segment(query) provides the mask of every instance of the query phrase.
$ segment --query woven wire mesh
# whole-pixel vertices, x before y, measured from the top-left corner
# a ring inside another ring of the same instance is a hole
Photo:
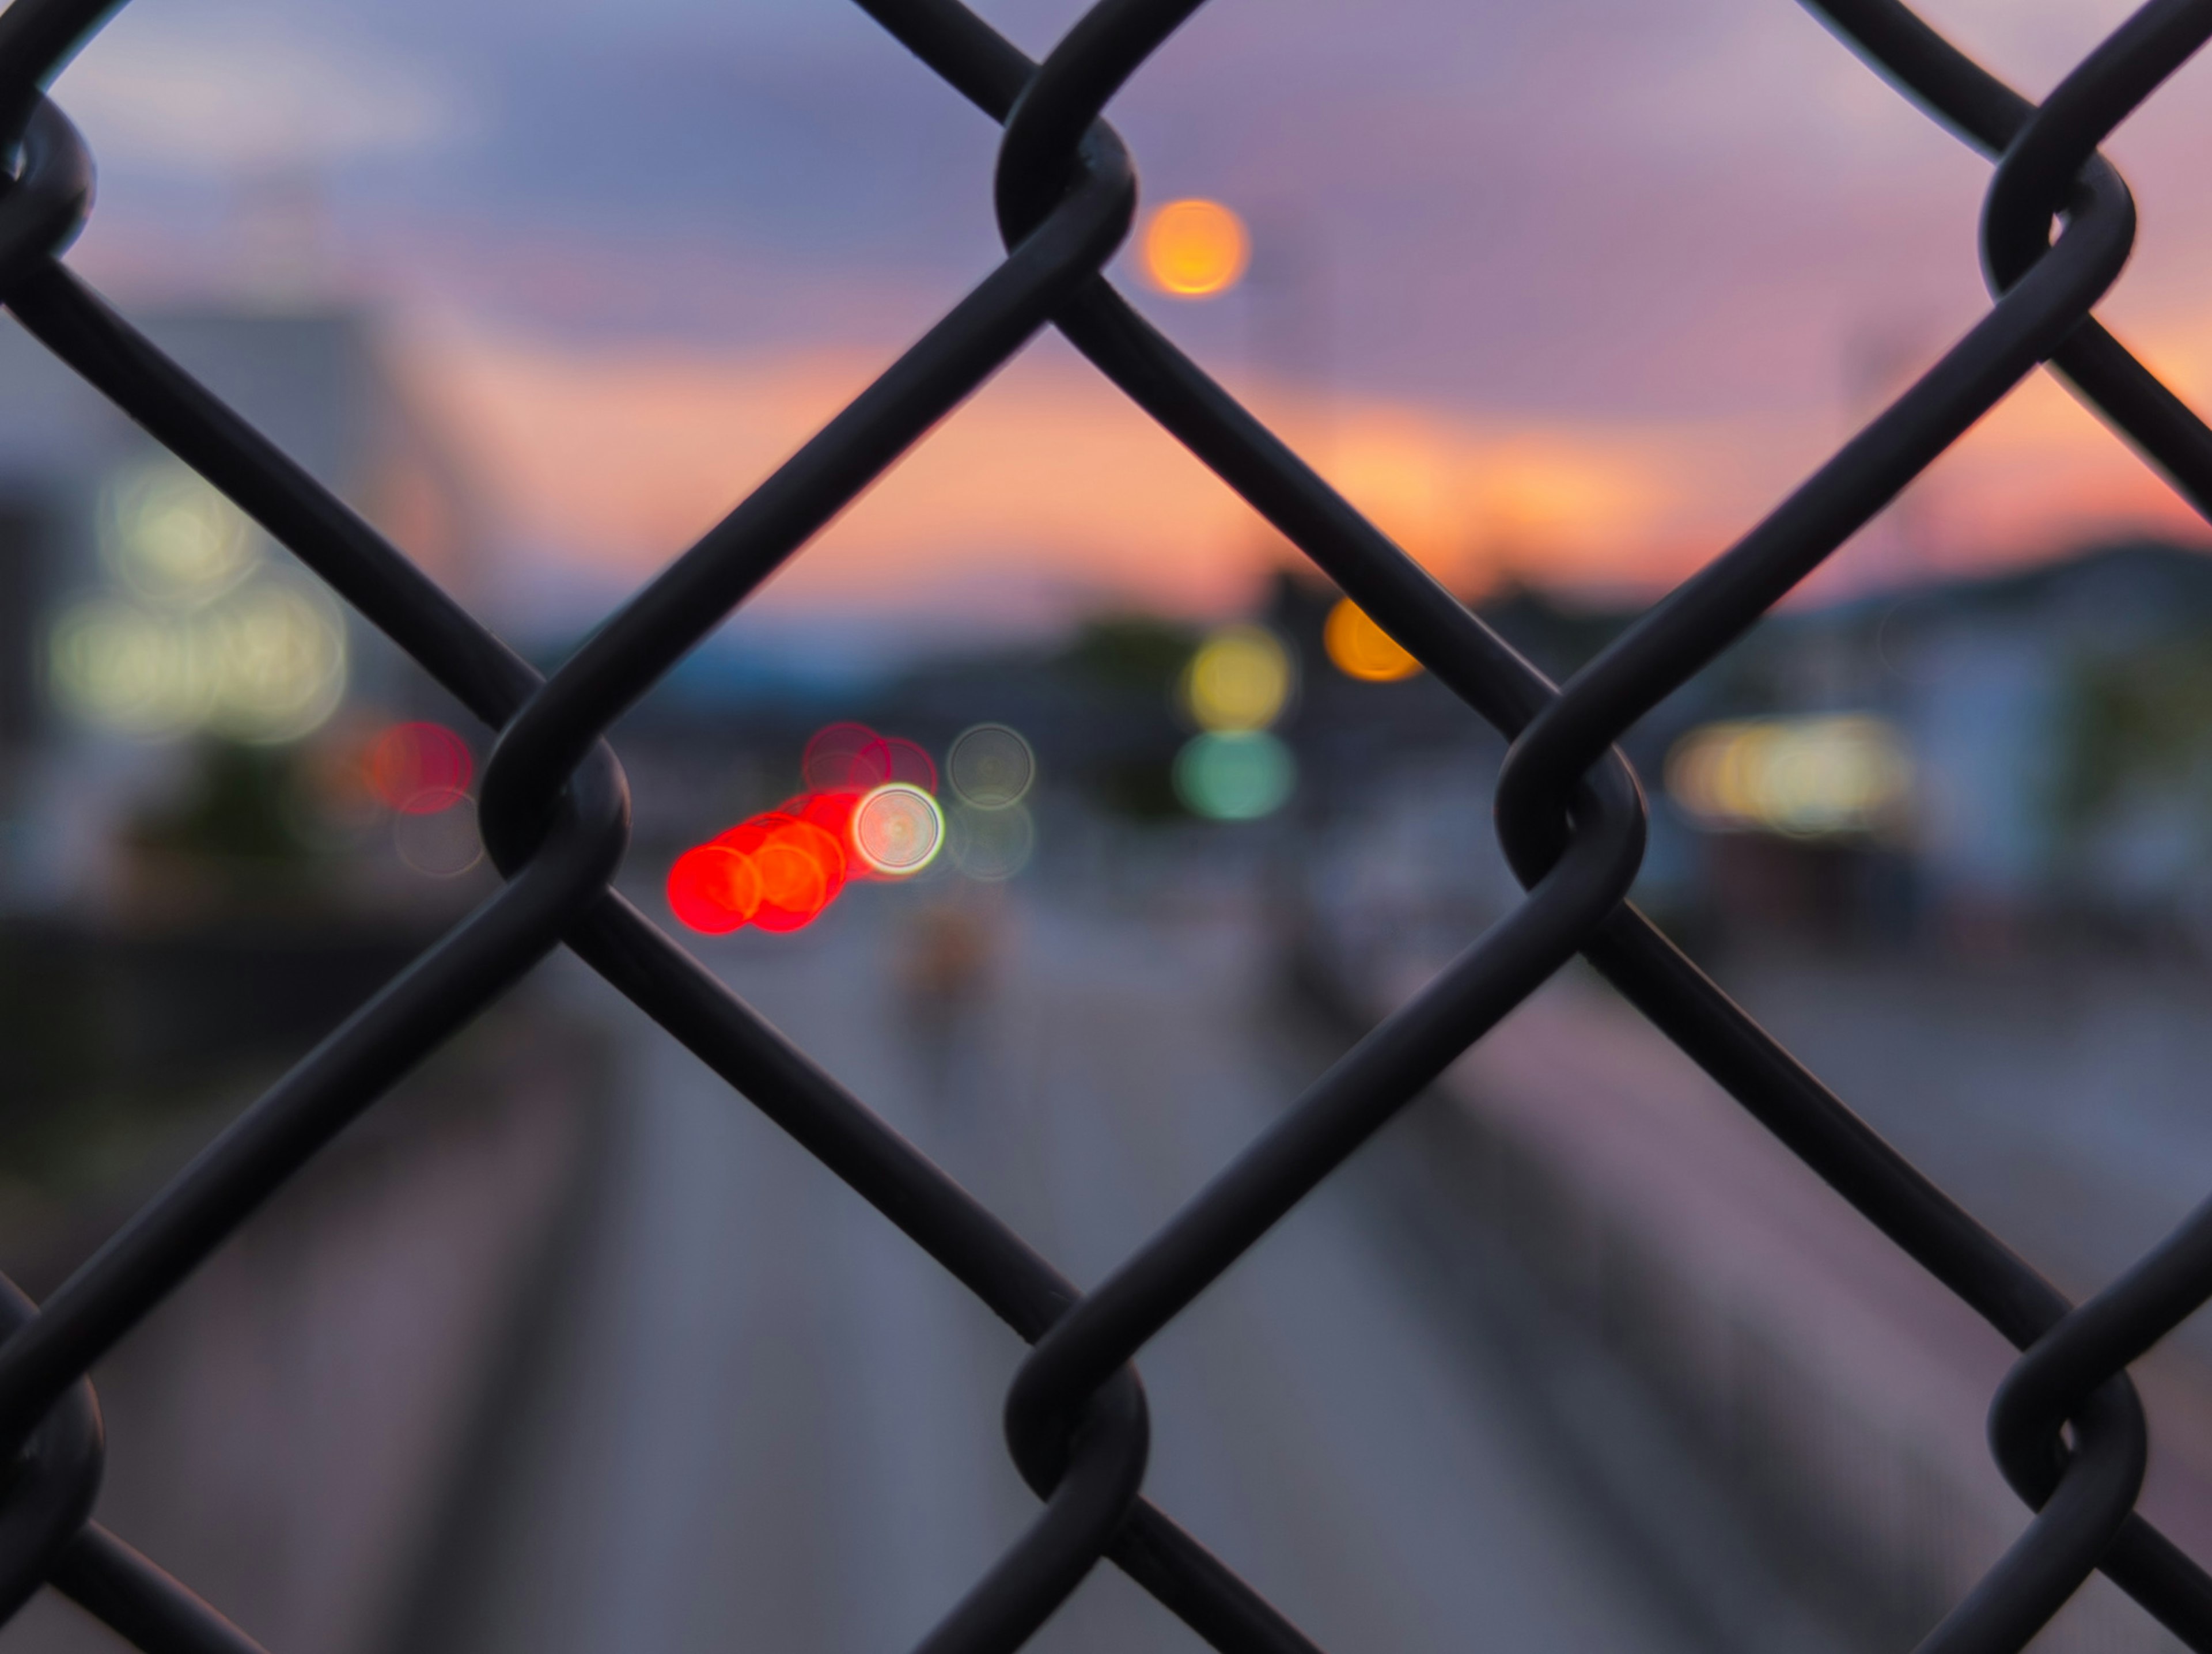
[[[1875,1133],[1729,999],[1625,899],[1644,850],[1644,800],[1614,740],[1743,633],[2039,365],[2046,364],[2200,511],[2212,515],[2212,432],[2090,316],[2131,251],[2133,201],[2096,146],[2212,33],[2212,0],[2150,0],[2036,106],[1990,76],[1895,0],[1807,0],[1842,40],[1963,139],[1996,159],[1981,238],[1993,306],[1937,362],[1737,542],[1666,597],[1563,687],[1526,663],[1128,305],[1100,273],[1132,223],[1136,178],[1103,107],[1203,0],[1100,0],[1037,65],[954,0],[860,0],[921,61],[1004,128],[994,188],[1006,259],[845,409],[550,676],[543,677],[272,444],[165,357],[58,260],[90,209],[92,163],[75,130],[38,88],[96,26],[111,0],[19,0],[0,16],[0,121],[18,142],[0,209],[0,298],[43,344],[238,505],[501,735],[483,788],[482,827],[505,885],[284,1076],[44,1303],[0,1291],[0,1438],[17,1445],[0,1502],[0,1618],[51,1583],[145,1650],[239,1651],[256,1645],[219,1615],[92,1520],[103,1450],[88,1370],[339,1130],[559,946],[568,946],[900,1227],[1032,1345],[1006,1403],[1010,1451],[1042,1506],[1032,1524],[920,1645],[933,1654],[1018,1648],[1104,1557],[1222,1651],[1308,1651],[1315,1645],[1143,1495],[1149,1424],[1133,1359],[1163,1327],[1452,1061],[1578,953],[1875,1227],[2024,1351],[1995,1397],[1990,1444],[2033,1520],[1922,1648],[2015,1651],[2099,1568],[2190,1647],[2212,1651],[2212,1578],[2134,1510],[2148,1455],[2145,1416],[2124,1368],[2212,1295],[2212,1202],[2092,1300],[2070,1303]],[[1512,743],[1497,791],[1498,827],[1527,897],[1333,1067],[1194,1199],[1085,1295],[611,889],[627,846],[627,788],[605,730],[824,524],[1044,327],[1054,326]]]

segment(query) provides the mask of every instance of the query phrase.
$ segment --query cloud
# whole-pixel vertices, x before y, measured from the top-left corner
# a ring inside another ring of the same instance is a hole
[[[1109,594],[1189,612],[1218,612],[1238,604],[1282,548],[1262,522],[1188,453],[1072,353],[1048,345],[1026,354],[935,431],[777,579],[778,606],[925,604],[957,586],[986,609],[991,578],[1031,603],[1040,579],[1069,593]],[[415,339],[409,378],[483,480],[507,546],[525,557],[639,581],[707,529],[884,367],[888,358],[848,349],[712,354],[665,347],[585,346],[447,325]],[[1692,494],[1684,481],[1724,476],[1753,451],[1734,427],[1487,421],[1437,407],[1364,397],[1320,401],[1279,385],[1245,386],[1256,409],[1401,544],[1450,582],[1471,587],[1508,575],[1569,582],[1642,576],[1656,546],[1697,543],[1746,483]]]
[[[86,133],[100,159],[150,173],[195,177],[282,171],[430,148],[451,140],[462,127],[461,100],[433,66],[326,33],[313,35],[270,18],[236,16],[184,27],[135,9],[125,11],[59,78],[53,94]]]
[[[1990,170],[1795,8],[1766,0],[1689,0],[1662,15],[1629,0],[1559,0],[1532,9],[1408,0],[1382,32],[1333,0],[1206,8],[1114,103],[1152,201],[1206,193],[1245,209],[1256,230],[1251,281],[1211,306],[1135,297],[1195,354],[1231,376],[1412,550],[1464,584],[1504,575],[1650,589],[1708,559],[1769,510],[1870,413],[1871,379],[1922,366],[1988,308],[1975,257],[1975,220]],[[106,161],[202,172],[375,154],[390,162],[331,208],[351,292],[476,320],[421,354],[420,377],[495,495],[502,539],[542,573],[635,582],[691,539],[860,388],[999,256],[988,213],[993,130],[856,10],[642,0],[634,6],[337,0],[276,27],[222,19],[261,0],[173,0],[198,21],[126,10],[61,83]],[[992,384],[779,579],[775,604],[983,601],[1023,580],[1199,609],[1231,604],[1279,548],[1224,488],[1065,351],[1042,346]],[[1990,418],[1913,489],[1901,522],[1842,554],[1837,580],[2050,552],[2125,527],[2202,535],[2156,478],[2051,385],[2035,384]],[[2113,139],[2144,208],[2139,253],[2103,313],[2185,391],[2212,394],[2212,317],[2194,276],[2212,251],[2202,155],[2212,127],[2208,56]],[[2022,87],[2045,87],[2130,0],[1931,0],[1935,19]],[[82,253],[173,294],[207,203],[189,187],[112,191]],[[1071,18],[1074,0],[1005,0],[993,13],[1035,48]],[[434,50],[468,99],[412,62]]]
[[[1073,353],[1050,344],[1029,351],[942,425],[776,577],[768,604],[775,612],[963,610],[987,627],[1098,601],[1138,602],[1196,615],[1234,610],[1287,549],[1230,490]],[[585,583],[600,599],[645,579],[709,527],[884,367],[889,354],[815,348],[713,354],[666,346],[580,344],[448,324],[414,336],[408,378],[483,483],[514,576]],[[1400,399],[1343,395],[1328,401],[1265,382],[1237,386],[1254,408],[1401,546],[1458,590],[1475,591],[1504,580],[1652,594],[1719,553],[1776,505],[1848,434],[1832,418],[1540,419]],[[1828,591],[2057,554],[2097,537],[2145,530],[2203,543],[2204,529],[2160,479],[2046,377],[2033,378],[1938,462],[1890,521],[1838,555],[1818,589]],[[2155,335],[2153,354],[2185,385],[2212,376],[2212,319]]]

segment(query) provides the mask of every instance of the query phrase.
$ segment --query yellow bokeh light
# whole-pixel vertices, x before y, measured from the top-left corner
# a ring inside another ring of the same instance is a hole
[[[1863,713],[1723,722],[1693,730],[1676,743],[1666,762],[1668,792],[1692,815],[1714,826],[1761,828],[1795,836],[1878,833],[1895,827],[1910,798],[1913,778],[1911,760],[1899,732],[1880,718]]]
[[[73,605],[55,620],[48,640],[50,680],[58,700],[86,722],[124,734],[160,739],[204,729],[242,742],[272,744],[297,739],[325,723],[343,697],[349,672],[343,619],[319,588],[264,573],[210,604],[185,611],[105,596]]]
[[[206,718],[215,695],[215,674],[206,637],[191,621],[112,598],[95,598],[65,609],[53,622],[47,649],[52,685],[59,701],[88,722],[134,736],[162,736],[181,734]]]
[[[118,477],[107,489],[100,524],[101,551],[109,569],[118,584],[141,600],[166,607],[198,608],[215,601],[245,580],[262,560],[258,536],[243,513],[191,470],[173,462],[154,463]]]
[[[1185,709],[1201,729],[1216,733],[1266,730],[1284,710],[1293,686],[1293,663],[1281,642],[1265,628],[1249,625],[1226,627],[1211,635],[1192,658],[1182,676],[1182,696]]]
[[[1380,682],[1400,681],[1419,672],[1421,664],[1349,597],[1340,600],[1328,615],[1324,629],[1324,648],[1333,663],[1348,676],[1362,682]]]
[[[219,661],[207,727],[233,739],[263,743],[285,742],[309,733],[327,720],[343,698],[348,676],[344,624],[334,608],[317,589],[265,578],[252,582],[210,612],[203,624],[218,641]]]
[[[1249,239],[1242,220],[1225,206],[1200,198],[1170,202],[1153,215],[1143,236],[1142,251],[1146,271],[1154,284],[1166,293],[1183,297],[1206,297],[1228,290],[1242,277],[1249,258]]]

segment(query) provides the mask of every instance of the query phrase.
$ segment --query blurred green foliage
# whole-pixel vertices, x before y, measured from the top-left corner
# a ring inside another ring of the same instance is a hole
[[[1186,624],[1155,616],[1132,614],[1093,617],[1084,623],[1061,657],[1066,668],[1107,688],[1159,696],[1164,705],[1197,645],[1200,633]]]
[[[1138,822],[1160,822],[1188,817],[1171,781],[1174,754],[1185,734],[1174,712],[1179,680],[1200,640],[1200,630],[1178,621],[1139,613],[1094,616],[1085,622],[1056,662],[1057,669],[1079,681],[1086,694],[1109,704],[1125,731],[1115,749],[1085,765],[1079,781],[1098,805],[1113,815]]]
[[[2212,634],[2178,639],[2126,654],[2084,657],[2068,671],[2060,713],[2057,760],[2053,777],[2052,818],[2063,842],[2080,843],[2128,809],[2152,801],[2181,804],[2201,822],[2212,849]]]
[[[264,871],[304,870],[321,859],[315,844],[303,828],[302,779],[298,749],[207,740],[194,748],[191,775],[178,797],[139,815],[128,834],[132,847],[227,865],[249,863]]]

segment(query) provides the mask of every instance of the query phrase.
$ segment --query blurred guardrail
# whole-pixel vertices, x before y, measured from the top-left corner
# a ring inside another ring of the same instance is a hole
[[[1394,1211],[1482,1307],[1553,1412],[1565,1448],[1601,1457],[1585,1468],[1642,1542],[1735,1647],[1790,1641],[1795,1619],[1848,1647],[1909,1647],[1997,1560],[2018,1528],[2017,1505],[1979,1445],[1981,1415],[2010,1361],[2003,1340],[1856,1220],[1847,1206],[1597,983],[1573,976],[1553,984],[1448,1071],[1407,1122],[1382,1184]],[[2195,1545],[2212,1543],[2212,1408],[2187,1371],[2138,1375],[2159,1405],[2160,1470],[2146,1498],[2166,1530]],[[1292,989],[1351,1031],[1370,1027],[1424,978],[1416,950],[1381,948],[1291,930]],[[2180,1645],[2106,1586],[2084,1591],[2040,1635],[2037,1646],[2077,1654],[2164,1651]],[[1729,1508],[1698,1529],[1680,1487],[1689,1474]],[[1638,1430],[1665,1440],[1620,1450]],[[1757,1578],[1734,1564],[1753,1552]]]
[[[401,968],[428,941],[420,924],[336,925],[317,918],[233,918],[171,930],[94,924],[41,915],[0,920],[0,1037],[12,1054],[11,1094],[2,1107],[16,1119],[104,1088],[190,1084],[248,1055],[291,1051],[325,1033]]]
[[[493,1018],[341,1139],[98,1368],[106,1427],[118,1460],[102,1495],[107,1520],[219,1592],[234,1615],[271,1646],[377,1654],[420,1645],[418,1617],[442,1596],[441,1571],[475,1498],[485,1451],[513,1406],[513,1354],[527,1348],[592,1215],[604,1115],[603,1047],[592,1029],[528,1003]],[[48,1288],[210,1122],[204,1088],[195,1109],[169,1100],[109,1133],[47,1191],[15,1186],[0,1230],[0,1259],[32,1291]],[[96,1654],[116,1645],[108,1630],[51,1596],[33,1603],[9,1628],[9,1647],[39,1654]]]

